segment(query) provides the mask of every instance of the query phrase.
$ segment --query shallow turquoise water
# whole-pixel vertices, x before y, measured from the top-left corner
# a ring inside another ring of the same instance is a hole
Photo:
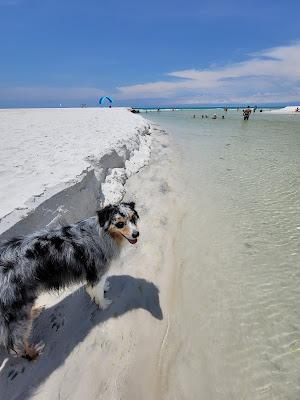
[[[182,196],[185,212],[179,240],[180,268],[177,286],[178,295],[171,321],[164,368],[166,399],[300,399],[300,155],[300,117],[257,113],[248,121],[243,122],[239,111],[205,110],[209,118],[202,119],[203,110],[150,113],[145,116],[168,131],[177,144],[182,156],[182,172],[184,176],[185,186]],[[216,120],[210,119],[214,113],[219,114]]]

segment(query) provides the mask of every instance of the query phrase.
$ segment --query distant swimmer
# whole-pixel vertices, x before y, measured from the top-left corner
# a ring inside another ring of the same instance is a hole
[[[204,115],[201,115],[202,120],[204,117]]]
[[[244,120],[248,120],[250,116],[251,112],[251,110],[249,106],[247,106],[247,108],[243,110],[243,114]]]
[[[193,118],[196,118],[196,115],[194,113]]]
[[[208,118],[208,115],[205,115],[205,118]]]
[[[295,111],[296,112],[300,112],[300,108],[298,106]]]
[[[213,119],[217,119],[217,115],[215,113],[212,118]]]
[[[225,117],[226,116],[222,115],[222,119],[225,119]]]

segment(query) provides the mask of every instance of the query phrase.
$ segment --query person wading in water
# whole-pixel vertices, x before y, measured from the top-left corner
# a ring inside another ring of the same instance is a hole
[[[251,113],[251,110],[249,106],[244,110],[243,109],[243,114],[244,120],[248,120]]]

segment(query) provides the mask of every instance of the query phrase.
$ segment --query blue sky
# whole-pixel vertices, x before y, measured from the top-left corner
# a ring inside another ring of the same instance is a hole
[[[299,1],[289,0],[284,1],[272,0],[235,1],[153,0],[149,1],[57,0],[0,0],[0,107],[31,106],[56,106],[60,103],[69,107],[83,103],[95,106],[100,95],[113,95],[118,105],[188,105],[226,103],[300,103],[300,44]]]

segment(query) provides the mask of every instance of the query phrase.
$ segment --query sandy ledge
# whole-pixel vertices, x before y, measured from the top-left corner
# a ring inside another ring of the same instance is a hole
[[[35,223],[43,225],[43,210],[51,208],[49,223],[56,223],[73,220],[86,212],[84,197],[88,197],[87,204],[91,206],[87,213],[94,211],[95,203],[99,198],[96,191],[101,183],[101,201],[105,202],[125,195],[125,199],[135,200],[140,216],[141,239],[136,246],[127,245],[119,260],[111,267],[110,278],[111,288],[107,296],[113,300],[112,306],[106,311],[98,311],[80,286],[58,294],[45,294],[39,299],[38,304],[47,306],[35,323],[32,342],[43,340],[46,344],[44,352],[36,362],[30,363],[24,360],[9,359],[0,373],[1,400],[34,399],[40,400],[69,399],[111,399],[149,400],[163,398],[164,389],[161,380],[161,370],[171,317],[170,313],[174,299],[174,275],[178,269],[177,247],[176,243],[183,211],[179,201],[180,185],[180,161],[178,153],[163,130],[140,117],[134,123],[139,123],[137,131],[139,146],[134,147],[130,157],[124,161],[125,165],[110,165],[105,174],[99,174],[95,164],[76,182],[43,202],[24,218],[29,221],[26,225],[21,221],[16,224],[26,231]],[[71,215],[67,213],[60,214],[57,205],[62,206],[61,202],[66,210],[72,209]],[[3,352],[0,356],[0,366],[5,357]],[[73,202],[69,202],[69,196],[64,196],[67,190]]]
[[[0,240],[16,235],[25,234],[42,227],[71,223],[95,214],[95,206],[121,200],[125,193],[123,186],[127,178],[135,173],[149,161],[151,146],[150,124],[142,117],[134,115],[124,108],[116,109],[98,109],[40,109],[18,110],[0,110],[0,139],[2,144],[0,152],[0,184],[2,189],[0,196]]]

